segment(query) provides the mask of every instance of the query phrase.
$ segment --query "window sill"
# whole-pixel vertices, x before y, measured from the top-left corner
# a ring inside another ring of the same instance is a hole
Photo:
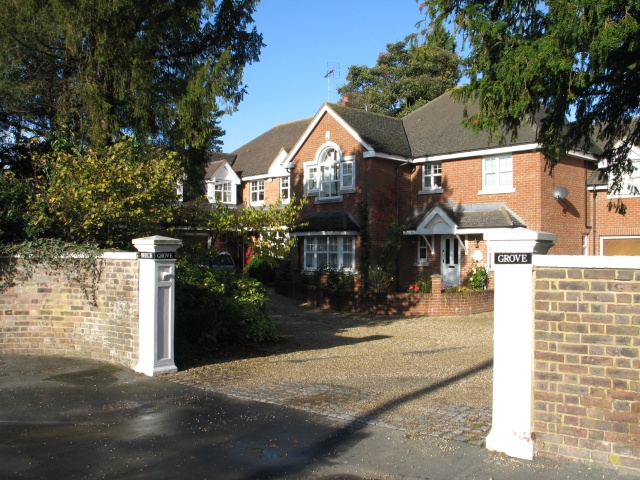
[[[504,194],[515,193],[515,188],[511,187],[503,187],[501,188],[486,188],[479,191],[478,190],[478,195]]]
[[[264,206],[265,205],[265,201],[260,201],[258,202],[250,202],[250,205],[256,207]]]
[[[419,261],[415,261],[413,265],[419,267],[427,267],[429,266],[429,262],[428,261],[420,260]]]
[[[425,189],[418,191],[419,196],[420,195],[435,194],[440,194],[444,192],[443,188],[440,187],[438,188]]]
[[[343,201],[343,196],[338,196],[340,197],[334,197],[322,198],[316,197],[315,202],[315,204],[336,203],[339,203]]]

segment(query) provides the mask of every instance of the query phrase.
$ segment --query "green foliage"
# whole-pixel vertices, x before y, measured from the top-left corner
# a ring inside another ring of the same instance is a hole
[[[275,339],[275,328],[269,316],[267,292],[257,280],[245,276],[213,271],[207,267],[180,260],[176,270],[176,315],[175,332],[177,344],[211,346],[217,343],[263,342]]]
[[[31,225],[44,231],[49,235],[75,242],[94,242],[107,247],[129,247],[132,238],[158,232],[173,221],[177,202],[176,187],[182,171],[176,155],[157,148],[146,146],[126,137],[117,143],[97,149],[75,147],[35,156],[33,160],[36,171],[34,194],[28,202]]]
[[[383,268],[379,266],[375,266],[370,269],[367,283],[369,291],[373,293],[389,293],[393,291],[395,281],[394,277],[385,272]]]
[[[350,66],[347,76],[348,83],[338,89],[338,93],[349,98],[348,106],[388,115],[402,117],[455,86],[459,78],[458,56],[451,51],[452,43],[450,37],[444,35],[436,42],[420,43],[418,34],[406,37],[403,41],[387,44],[387,51],[380,54],[374,67],[360,66]]]
[[[409,286],[408,291],[414,293],[432,293],[432,284],[431,273],[427,273],[419,276],[415,282]]]
[[[75,1],[1,0],[0,8],[0,131],[11,132],[3,138],[2,162],[15,162],[28,155],[30,150],[22,148],[34,137],[49,137],[52,131],[68,127],[82,143],[95,147],[109,143],[123,131],[192,157],[216,148],[223,133],[217,125],[221,114],[235,109],[247,91],[242,79],[244,66],[258,60],[263,38],[251,25],[258,0],[215,1],[207,0],[180,1],[168,0],[81,0]]]
[[[18,281],[32,278],[36,268],[43,266],[48,268],[54,273],[62,274],[70,284],[79,286],[87,299],[91,304],[96,305],[96,291],[101,273],[103,264],[100,250],[93,245],[68,243],[53,239],[38,239],[33,241],[28,241],[15,245],[0,245],[0,255],[7,256],[6,261],[0,262],[0,293],[13,285]],[[21,277],[17,279],[17,258],[19,258],[22,266]]]
[[[468,282],[469,288],[472,290],[482,290],[486,288],[488,279],[488,274],[487,265],[478,262],[474,264],[469,273]]]
[[[327,278],[326,288],[333,291],[341,291],[350,292],[354,291],[355,281],[353,272],[345,271],[342,267],[340,270],[331,269],[328,271]]]
[[[381,259],[384,270],[390,277],[395,276],[397,272],[402,237],[403,227],[394,222],[389,227],[383,248]]]
[[[360,246],[358,254],[359,260],[359,271],[366,280],[367,280],[371,263],[371,242],[369,224],[369,210],[368,206],[365,202],[361,201],[357,204],[358,213],[358,217],[360,228],[359,234],[360,242]]]
[[[297,200],[294,196],[289,203],[283,203],[280,198],[275,204],[256,207],[249,205],[242,208],[231,208],[220,203],[213,207],[207,202],[192,205],[186,209],[184,221],[189,224],[201,226],[211,232],[213,236],[214,243],[218,236],[231,232],[252,251],[254,256],[260,257],[275,267],[280,259],[286,257],[297,242],[297,238],[288,236],[288,231],[294,226],[299,225],[298,217],[307,199]]]
[[[627,156],[632,145],[640,145],[640,123],[634,120],[640,110],[640,4],[636,1],[540,1],[428,0],[421,3],[421,8],[426,7],[431,24],[441,29],[450,24],[463,40],[462,50],[468,54],[464,61],[469,84],[454,91],[456,98],[462,101],[477,101],[478,112],[471,112],[465,123],[475,131],[485,130],[501,142],[510,137],[516,137],[520,126],[535,119],[540,120],[537,136],[552,167],[564,153],[589,147],[594,139],[604,147],[602,157],[608,159],[607,169],[617,188],[621,179],[632,169]],[[566,118],[574,118],[568,125]]]
[[[19,179],[11,171],[0,171],[0,205],[3,205],[0,209],[0,244],[18,242],[24,239],[27,234],[27,210],[26,203],[31,186],[28,181]]]
[[[244,270],[246,274],[250,277],[255,279],[264,284],[268,283],[273,281],[275,276],[275,269],[271,263],[260,257],[253,257],[248,264]]]

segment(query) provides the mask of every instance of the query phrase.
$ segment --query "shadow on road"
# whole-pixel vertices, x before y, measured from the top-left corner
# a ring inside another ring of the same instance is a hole
[[[324,439],[309,447],[310,452],[304,457],[329,459],[336,451],[345,449],[349,444],[362,438],[360,432],[369,422],[402,404],[422,397],[479,373],[493,366],[493,359],[489,359],[470,368],[426,387],[417,390],[380,406],[353,420]],[[256,473],[256,478],[276,478],[280,475],[285,473],[273,468],[266,468]],[[311,466],[310,464],[299,464],[295,471],[290,464],[286,471],[286,476],[288,477]]]

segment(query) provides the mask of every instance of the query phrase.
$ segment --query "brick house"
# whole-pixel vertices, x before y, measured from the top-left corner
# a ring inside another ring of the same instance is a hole
[[[521,128],[518,137],[503,145],[490,141],[487,134],[475,134],[461,124],[466,106],[453,102],[449,94],[444,94],[401,120],[336,104],[324,104],[313,118],[278,126],[223,158],[207,180],[216,192],[220,182],[236,182],[222,177],[232,169],[241,181],[236,198],[230,197],[230,204],[271,204],[278,198],[307,197],[307,203],[301,215],[301,225],[290,233],[300,239],[291,260],[293,270],[311,272],[324,267],[357,271],[363,231],[368,233],[372,265],[380,264],[390,228],[395,223],[403,229],[396,270],[399,290],[403,291],[421,275],[440,273],[444,286],[463,283],[476,260],[491,264],[492,252],[487,251],[484,234],[491,229],[528,229],[548,232],[558,236],[550,254],[590,254],[589,239],[593,233],[593,197],[602,197],[592,175],[597,171],[596,152],[571,152],[550,172],[536,141],[536,122]],[[615,214],[598,209],[599,228],[603,228]],[[637,218],[629,216],[629,231],[639,235]],[[368,213],[368,224],[363,226],[362,206]]]
[[[594,171],[588,180],[587,185],[588,194],[590,198],[587,214],[591,220],[592,232],[587,247],[590,255],[640,255],[640,147],[636,146],[631,149],[629,157],[636,170],[629,176],[623,180],[620,191],[614,193],[609,183],[600,170]]]

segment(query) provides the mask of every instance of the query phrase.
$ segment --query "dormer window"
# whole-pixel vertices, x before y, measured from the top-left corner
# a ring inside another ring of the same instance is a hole
[[[214,197],[216,202],[228,204],[232,203],[232,198],[231,181],[222,181],[214,183]]]
[[[313,195],[317,196],[318,201],[338,201],[342,199],[342,194],[347,193],[355,192],[355,170],[354,157],[343,158],[339,149],[333,144],[323,146],[320,150],[315,161],[305,164],[305,193],[308,195]]]

